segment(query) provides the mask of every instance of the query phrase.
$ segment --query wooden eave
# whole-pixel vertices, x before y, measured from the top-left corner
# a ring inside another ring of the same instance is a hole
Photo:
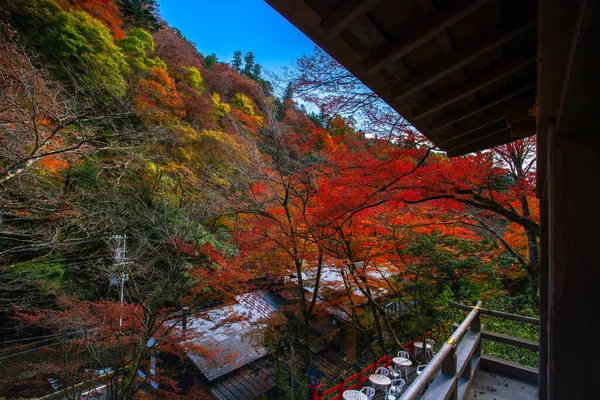
[[[530,111],[534,108],[536,89],[536,0],[264,0],[352,73],[437,146],[453,157],[493,147],[535,134],[535,118]]]

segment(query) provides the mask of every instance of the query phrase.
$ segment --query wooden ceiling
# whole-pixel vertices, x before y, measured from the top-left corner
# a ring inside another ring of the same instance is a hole
[[[356,76],[436,145],[450,156],[457,156],[507,143],[536,133],[536,118],[529,115],[535,104],[536,84],[536,0],[264,0]]]

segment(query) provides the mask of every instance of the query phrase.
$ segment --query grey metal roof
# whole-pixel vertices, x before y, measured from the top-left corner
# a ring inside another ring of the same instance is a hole
[[[261,320],[270,316],[280,308],[280,302],[272,295],[263,291],[257,291],[236,296],[237,303],[216,308],[190,318],[188,324],[188,330],[193,330],[199,333],[197,338],[192,339],[193,343],[211,352],[213,356],[207,357],[188,351],[188,356],[208,380],[212,381],[224,375],[267,355],[267,350],[260,345],[260,336],[257,331],[262,325]]]

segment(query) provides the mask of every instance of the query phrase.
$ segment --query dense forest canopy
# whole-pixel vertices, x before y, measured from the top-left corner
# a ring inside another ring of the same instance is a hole
[[[472,304],[480,299],[512,312],[535,313],[539,282],[539,211],[534,196],[535,139],[529,138],[485,152],[448,159],[370,91],[320,49],[297,60],[282,95],[278,97],[253,54],[236,52],[230,64],[201,53],[182,33],[161,20],[155,0],[0,0],[0,309],[3,346],[0,355],[0,395],[37,395],[33,378],[41,373],[59,375],[72,384],[95,379],[90,371],[111,368],[110,396],[126,399],[141,395],[139,370],[149,370],[151,357],[158,352],[181,354],[189,342],[180,338],[181,306],[197,310],[234,300],[236,295],[258,288],[276,292],[285,289],[284,277],[295,276],[299,289],[286,312],[268,323],[274,356],[293,341],[308,366],[311,362],[311,319],[334,307],[359,331],[359,356],[370,359],[396,347],[398,342],[452,320],[444,304],[449,300]],[[178,386],[173,365],[157,365],[158,388],[145,388],[149,396],[191,396]],[[383,308],[392,298],[409,310],[402,318],[390,316]],[[320,277],[333,268],[341,274],[340,286],[322,284]],[[314,105],[321,113],[308,113],[299,103]],[[212,349],[194,350],[209,356]]]

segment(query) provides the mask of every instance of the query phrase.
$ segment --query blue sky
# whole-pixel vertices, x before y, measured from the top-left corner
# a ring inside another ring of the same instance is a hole
[[[199,50],[205,54],[215,53],[221,61],[230,61],[235,50],[240,50],[244,54],[249,51],[254,52],[256,62],[262,65],[265,70],[277,71],[281,67],[289,64],[304,53],[311,53],[314,45],[310,40],[262,0],[158,0],[162,17],[172,26],[178,28],[187,37],[195,43]]]

